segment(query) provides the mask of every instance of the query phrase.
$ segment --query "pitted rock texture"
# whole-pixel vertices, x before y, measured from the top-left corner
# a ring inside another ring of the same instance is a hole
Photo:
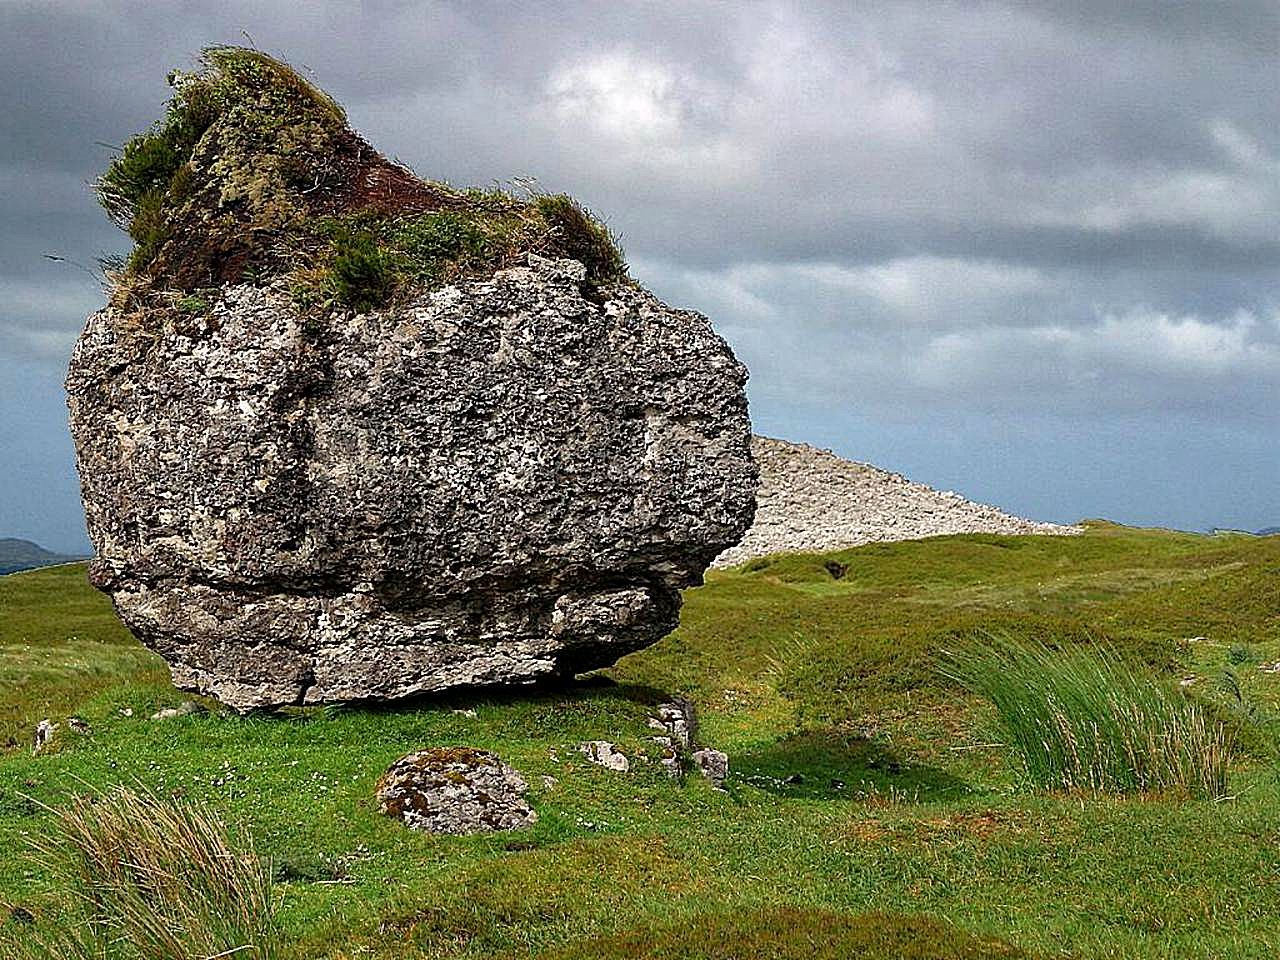
[[[457,835],[518,829],[536,823],[537,815],[524,800],[527,784],[519,773],[490,752],[464,747],[442,747],[408,754],[395,762],[379,779],[375,792],[382,812],[400,820],[412,829],[431,833]]]
[[[215,697],[236,708],[401,697],[462,686],[521,683],[603,666],[662,637],[676,625],[682,587],[698,583],[710,560],[741,537],[753,517],[757,472],[751,457],[744,368],[700,314],[672,309],[633,284],[606,288],[602,304],[585,296],[580,263],[529,256],[529,266],[441,289],[384,312],[303,316],[282,287],[227,286],[204,316],[163,309],[143,322],[108,308],[91,316],[73,354],[67,385],[88,526],[97,551],[90,579],[110,594],[125,624],[168,661],[176,686]]]
[[[758,506],[753,525],[741,542],[720,554],[713,566],[730,567],[756,557],[782,552],[829,552],[873,542],[898,541],[961,533],[1065,535],[1080,534],[1083,528],[1028,520],[1007,514],[992,506],[972,502],[951,491],[941,492],[868,464],[845,460],[829,451],[798,443],[756,436],[751,447],[760,470]]]

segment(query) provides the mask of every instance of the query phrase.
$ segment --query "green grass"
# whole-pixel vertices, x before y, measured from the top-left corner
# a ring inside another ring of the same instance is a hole
[[[744,957],[764,957],[776,960],[991,960],[1025,957],[1023,952],[994,940],[976,938],[938,921],[926,918],[873,914],[853,916],[826,911],[791,908],[773,908],[726,915],[705,915],[671,927],[647,928],[593,939],[547,953],[548,960],[667,960],[678,957],[687,960],[737,960]]]
[[[206,960],[237,955],[248,960],[273,960],[278,940],[270,864],[256,857],[251,838],[234,838],[214,811],[174,797],[162,797],[118,787],[99,795],[85,794],[57,812],[53,834],[33,841],[39,860],[64,892],[63,914],[56,923],[43,924],[16,943],[21,960]]]
[[[832,929],[830,948],[936,956],[941,929],[960,956],[983,937],[1039,957],[1271,958],[1280,947],[1280,791],[1269,730],[1280,703],[1280,675],[1264,669],[1280,657],[1280,539],[1178,534],[1095,525],[1079,538],[959,537],[865,547],[826,556],[786,556],[709,576],[707,585],[688,592],[679,630],[597,679],[558,691],[461,696],[382,709],[329,708],[243,718],[220,710],[152,723],[151,712],[183,701],[71,566],[0,579],[0,697],[17,741],[0,759],[0,900],[47,923],[61,903],[57,878],[19,852],[55,822],[39,803],[61,809],[75,792],[122,783],[209,806],[230,824],[249,828],[259,853],[275,864],[286,958],[436,958],[620,956],[700,956],[740,941],[767,956],[822,955],[817,927]],[[1014,751],[990,738],[994,708],[942,674],[942,653],[982,630],[1069,646],[1100,639],[1191,695],[1244,732],[1220,801],[1155,792],[1112,797],[1035,790],[1026,785]],[[520,834],[457,838],[413,835],[376,811],[373,783],[390,762],[411,750],[451,744],[493,750],[524,774],[539,821]],[[651,747],[646,719],[654,702],[680,693],[700,705],[702,740],[729,753],[734,771],[723,794],[697,779],[675,784],[648,762],[621,776],[591,765],[574,748],[583,739],[609,739],[634,756]],[[54,750],[32,757],[29,730],[44,715],[61,724]],[[28,935],[30,924],[0,920],[0,940]],[[64,723],[73,713],[89,723],[89,734],[74,734]],[[833,561],[848,568],[837,581],[826,566]],[[1230,668],[1240,693],[1221,683]]]
[[[1232,733],[1216,711],[1179,690],[1169,680],[1107,646],[1057,650],[1042,643],[1022,644],[988,635],[946,657],[944,672],[995,705],[1001,739],[1015,751],[1028,781],[1043,789],[1097,793],[1182,792],[1215,800],[1225,795],[1227,766],[1233,747]]]

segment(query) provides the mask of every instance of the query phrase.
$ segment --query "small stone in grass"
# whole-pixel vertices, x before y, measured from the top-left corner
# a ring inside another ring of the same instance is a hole
[[[47,747],[51,741],[56,727],[49,719],[43,719],[36,726],[33,738],[33,754],[37,754]]]
[[[517,829],[533,824],[538,817],[523,799],[528,786],[520,774],[491,752],[465,747],[441,747],[408,754],[393,763],[377,782],[376,794],[382,813],[399,819],[412,829],[431,833],[459,835]]]
[[[729,758],[724,752],[708,748],[695,751],[691,758],[696,769],[717,788],[722,788],[729,772]]]
[[[202,712],[202,708],[193,701],[185,701],[177,707],[161,709],[151,716],[151,720],[164,720],[187,716]]]
[[[587,758],[591,762],[618,772],[628,772],[630,768],[630,763],[627,757],[623,754],[610,742],[601,740],[585,741],[579,745],[579,749]]]

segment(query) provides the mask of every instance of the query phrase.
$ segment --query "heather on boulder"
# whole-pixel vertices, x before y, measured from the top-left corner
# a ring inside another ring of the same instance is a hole
[[[128,140],[95,185],[102,207],[136,242],[130,257],[115,273],[117,306],[163,303],[167,295],[269,275],[286,275],[295,296],[305,305],[333,304],[367,310],[387,304],[397,295],[518,264],[530,253],[576,259],[587,267],[587,283],[596,288],[626,279],[626,265],[614,236],[575,201],[564,194],[517,197],[500,190],[462,190],[422,180],[405,167],[382,156],[349,127],[342,107],[290,66],[257,50],[222,45],[204,50],[197,72],[173,71],[168,78],[174,92],[164,116],[148,130]]]
[[[138,242],[117,273],[109,307],[90,316],[73,356],[66,384],[88,526],[97,552],[90,579],[111,595],[125,624],[168,661],[176,685],[243,709],[290,704],[395,698],[465,686],[526,683],[603,666],[662,637],[676,625],[682,588],[699,582],[713,556],[738,541],[752,519],[756,483],[742,367],[704,316],[668,307],[631,280],[609,231],[569,197],[458,190],[425,180],[384,158],[347,126],[341,107],[290,68],[256,51],[218,47],[205,52],[200,73],[172,75],[175,94],[165,118],[126,145],[97,185],[105,208]]]

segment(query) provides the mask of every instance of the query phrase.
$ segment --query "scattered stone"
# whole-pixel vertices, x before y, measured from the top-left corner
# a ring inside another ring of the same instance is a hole
[[[51,743],[56,727],[49,719],[43,719],[36,726],[33,738],[33,754],[38,754],[43,750]]]
[[[543,775],[542,780],[544,789],[549,791],[558,786],[559,781],[555,777],[548,775]]]
[[[614,744],[602,740],[586,741],[579,745],[579,749],[587,758],[591,762],[618,772],[628,772],[630,768],[630,763],[627,757],[615,748]]]
[[[165,708],[158,711],[151,716],[151,720],[164,720],[193,715],[204,711],[199,705],[192,701],[185,701],[177,707]]]
[[[691,750],[695,744],[697,723],[695,707],[690,700],[680,699],[672,702],[660,704],[656,709],[656,720],[683,752]]]
[[[692,753],[691,759],[695,768],[718,789],[722,789],[723,785],[729,774],[729,759],[726,753],[715,749],[703,748]]]
[[[1259,665],[1258,670],[1265,673],[1280,673],[1280,661],[1273,662]]]
[[[864,463],[853,462],[808,445],[755,436],[751,447],[761,473],[754,524],[741,541],[718,556],[712,566],[725,567],[777,552],[829,552],[872,542],[907,540],[948,534],[971,533],[1069,535],[1082,533],[1081,527],[1031,521],[1007,514],[995,507],[972,502],[953,492],[942,492]],[[839,564],[827,570],[833,579],[842,579],[848,571]]]
[[[465,709],[454,709],[452,712],[456,715],[462,716],[468,718],[474,718],[478,715],[474,709],[467,708]]]
[[[663,731],[663,735],[651,738],[663,748],[664,754],[660,762],[666,774],[676,780],[684,775],[685,761],[695,747],[697,723],[695,705],[689,700],[681,698],[671,702],[659,704],[655,709],[655,716],[648,720],[649,728]]]
[[[667,736],[651,738],[663,749],[663,756],[658,760],[665,773],[673,779],[679,779],[683,774],[683,767],[681,761],[681,752],[672,738]]]
[[[79,717],[74,716],[67,719],[67,725],[70,730],[80,735],[88,735],[90,732],[90,726],[86,721]]]
[[[1184,687],[1189,687],[1197,683],[1200,678],[1194,675],[1186,675],[1179,679],[1179,686]]]
[[[131,718],[133,716],[134,712],[132,708],[127,707],[119,709],[119,714],[123,717],[127,718]]]
[[[457,835],[518,829],[533,824],[538,817],[523,799],[528,787],[521,775],[491,752],[464,747],[442,747],[411,753],[397,760],[379,779],[376,790],[381,812],[401,820],[411,829],[432,833]]]

